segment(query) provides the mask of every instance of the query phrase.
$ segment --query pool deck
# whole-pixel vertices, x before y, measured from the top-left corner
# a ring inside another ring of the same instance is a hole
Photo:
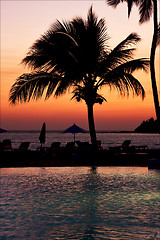
[[[71,151],[63,149],[50,153],[43,151],[30,151],[32,150],[24,151],[4,151],[0,152],[0,168],[17,167],[71,167],[76,166],[74,167],[81,166],[131,166],[144,167],[148,167],[149,161],[155,160],[159,161],[160,157],[160,149],[151,149],[143,151],[131,151],[125,152],[121,151],[119,152],[107,150],[89,151],[82,151],[75,150],[77,151]]]

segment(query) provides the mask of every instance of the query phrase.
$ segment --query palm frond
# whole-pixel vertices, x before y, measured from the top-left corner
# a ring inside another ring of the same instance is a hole
[[[112,6],[116,8],[119,3],[124,1],[122,0],[106,0],[107,3],[111,6]]]
[[[51,25],[49,29],[46,33],[46,36],[54,34],[56,32],[66,32],[70,31],[70,23],[66,21],[60,22],[62,21],[57,20],[52,24]]]
[[[93,42],[93,37],[97,40],[99,47],[101,46],[104,50],[104,42],[105,44],[107,39],[108,40],[107,28],[105,23],[105,19],[103,18],[102,17],[99,21],[98,18],[94,12],[93,13],[92,7],[92,5],[90,9],[89,8],[88,17],[88,21],[86,23],[86,29],[89,34],[92,33],[92,40]]]
[[[87,21],[87,26],[90,27],[90,24],[91,26],[96,25],[98,18],[93,11],[93,10],[92,6],[91,6],[88,12]]]
[[[115,71],[122,72],[126,72],[132,74],[134,71],[139,70],[143,70],[147,72],[149,68],[150,64],[150,61],[146,58],[142,58],[138,59],[135,59],[127,62],[123,64],[122,64],[113,70],[113,71],[117,72]]]
[[[119,51],[125,49],[125,48],[131,46],[129,45],[134,45],[138,43],[141,39],[139,35],[136,33],[132,33],[128,35],[126,39],[125,39],[113,49],[117,51],[118,49]]]
[[[133,5],[134,4],[138,5],[140,1],[141,0],[106,0],[107,3],[111,6],[115,7],[116,8],[119,3],[121,3],[126,2],[128,7],[128,17],[130,17],[130,15]]]
[[[106,42],[109,38],[107,31],[107,28],[105,22],[105,18],[104,20],[103,18],[99,20],[97,24],[97,40],[101,48],[104,50],[104,47],[108,47],[106,44]]]
[[[46,99],[49,98],[55,89],[61,78],[58,74],[54,74],[54,77],[52,74],[44,72],[32,72],[34,73],[25,74],[21,75],[13,85],[11,88],[9,95],[9,100],[10,104],[15,104],[24,102],[28,102],[32,99],[33,100],[37,100],[41,98],[43,94],[45,89],[48,87],[48,89],[46,95]]]
[[[133,97],[134,95],[139,96],[141,96],[143,100],[145,96],[145,91],[143,87],[140,83],[133,75],[129,74],[125,74],[126,77],[130,85],[131,90],[132,88]]]
[[[68,53],[72,51],[71,50],[71,49],[78,45],[77,44],[77,43],[70,34],[71,28],[70,22],[62,22],[57,21],[56,23],[52,25],[50,29],[39,38],[31,47],[27,55],[22,61],[22,63],[34,70],[43,71],[47,71],[51,69],[56,65],[58,66],[60,70],[64,71],[65,64],[63,63],[68,63],[74,61],[73,55]]]
[[[97,71],[97,73],[99,76],[103,76],[103,74],[112,70],[122,64],[132,59],[133,55],[133,53],[135,50],[135,48],[128,48],[132,45],[135,45],[139,40],[140,42],[140,38],[136,33],[132,33],[124,40],[113,49],[109,54],[107,53],[103,55],[103,59],[102,60],[99,64]]]
[[[85,22],[82,18],[78,17],[74,18],[71,22],[71,33],[70,33],[73,38],[77,41],[78,45],[79,45],[82,36],[85,36],[86,32],[86,29]]]
[[[127,73],[122,73],[124,74],[119,74],[117,77],[117,74],[113,74],[107,77],[105,85],[106,84],[110,86],[110,89],[115,88],[117,89],[118,93],[122,96],[129,96],[129,95],[131,91],[134,97],[134,95],[138,96],[141,96],[143,100],[145,96],[145,91],[143,87],[137,79],[131,74]]]
[[[79,103],[81,100],[85,100],[85,96],[84,91],[85,93],[84,88],[84,86],[82,86],[78,84],[74,85],[74,88],[72,92],[73,96],[72,96],[71,100],[76,99]]]
[[[134,4],[138,6],[138,5],[140,1],[141,0],[124,0],[127,2],[128,10],[128,17],[129,19],[132,8]],[[121,0],[122,2],[124,1],[122,0]]]
[[[142,86],[138,80],[133,77],[132,73],[136,70],[141,70],[148,71],[150,61],[146,59],[135,59],[137,60],[132,60],[123,64],[122,64],[105,75],[103,79],[97,84],[99,84],[98,87],[101,86],[108,85],[111,87],[109,88],[115,87],[121,95],[126,96],[124,95],[129,95],[129,92],[132,91],[132,93],[138,96],[141,95],[142,99],[144,98],[145,94],[144,95],[144,90]]]
[[[111,63],[114,63],[115,66],[114,67],[131,59],[133,55],[135,48],[128,48],[132,45],[134,45],[136,44],[140,41],[140,37],[135,33],[131,33],[128,37],[115,47],[110,53],[107,58],[108,58],[108,62],[107,64],[108,66],[111,65]],[[109,63],[110,61],[110,64]]]
[[[136,50],[133,48],[131,49],[127,49],[120,51],[111,51],[111,53],[105,56],[104,54],[102,61],[98,63],[99,64],[96,72],[98,76],[102,77],[103,75],[129,60],[131,60],[133,56],[133,52]]]
[[[57,22],[56,22],[53,24],[52,24],[50,29],[53,33],[58,32],[70,33],[71,31],[71,25],[70,21],[65,21],[64,19],[61,23],[58,19]]]
[[[145,21],[149,21],[151,16],[153,12],[153,0],[141,0],[139,3],[139,9],[140,19],[139,21],[141,24],[145,22]]]
[[[105,24],[105,20],[103,19],[98,20],[97,16],[94,14],[91,7],[88,13],[88,17],[86,21],[78,17],[76,18],[71,22],[72,28],[70,35],[73,37],[78,44],[78,48],[73,50],[75,50],[74,54],[79,63],[79,67],[80,71],[84,75],[89,72],[93,72],[97,63],[103,52],[106,47],[106,41],[108,40],[107,29]]]
[[[133,5],[133,0],[129,0],[127,1],[128,9],[128,17],[130,17],[131,10]]]
[[[59,82],[59,83],[55,91],[55,92],[54,96],[57,97],[66,93],[66,91],[70,89],[70,87],[74,84],[74,80],[73,80],[69,77],[66,75],[67,76],[63,76],[63,80]]]

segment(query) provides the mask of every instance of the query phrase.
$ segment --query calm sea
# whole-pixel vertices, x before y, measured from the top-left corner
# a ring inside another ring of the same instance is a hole
[[[131,145],[148,145],[149,148],[160,148],[160,135],[158,134],[145,134],[123,133],[97,133],[97,140],[101,140],[102,146],[105,149],[109,148],[107,147],[117,146],[121,145],[123,141],[127,139],[131,141]],[[8,132],[1,134],[0,135],[0,141],[1,141],[6,138],[8,139],[8,138],[12,140],[12,144],[13,148],[18,148],[18,147],[22,141],[28,141],[32,144],[30,144],[30,149],[35,149],[40,146],[39,139],[40,132],[36,131],[11,131],[13,132]],[[73,141],[73,134],[63,134],[60,132],[48,131],[46,134],[46,141],[44,145],[45,146],[50,146],[52,142],[56,141],[61,142],[61,146],[64,146],[67,142],[72,141]],[[76,140],[85,141],[89,141],[90,143],[90,138],[89,133],[82,134],[78,133],[77,135],[76,133]]]
[[[116,239],[125,240],[123,239],[133,240],[160,239],[159,231],[160,227],[160,196],[159,192],[160,172],[155,170],[148,170],[148,168],[121,167],[101,167],[93,172],[88,168],[80,168],[14,168],[1,170],[1,224],[0,239],[5,240],[65,240],[70,239],[87,240]]]

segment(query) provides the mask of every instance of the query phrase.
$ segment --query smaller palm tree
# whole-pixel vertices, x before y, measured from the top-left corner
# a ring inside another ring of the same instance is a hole
[[[153,20],[154,30],[153,34],[151,50],[150,57],[150,65],[151,79],[153,95],[155,110],[159,126],[159,132],[160,130],[160,107],[159,103],[158,90],[156,81],[155,68],[155,58],[156,48],[160,42],[160,22],[158,26],[158,0],[106,0],[107,3],[112,6],[115,7],[119,4],[123,2],[126,2],[128,6],[128,18],[130,15],[131,11],[134,4],[138,7],[140,17],[139,22],[141,24],[151,19],[151,18],[153,14]]]
[[[10,95],[9,100],[11,104],[15,104],[19,102],[26,102],[41,98],[45,91],[45,98],[48,99],[52,94],[57,97],[65,93],[69,89],[71,90],[73,95],[72,99],[76,99],[78,102],[84,100],[87,106],[88,112],[88,118],[90,135],[92,144],[96,147],[96,135],[93,111],[93,106],[97,103],[102,104],[106,99],[98,93],[102,87],[107,86],[111,88],[116,88],[121,95],[127,95],[131,92],[135,95],[140,96],[144,99],[145,92],[139,81],[133,76],[133,72],[140,69],[147,70],[149,62],[147,59],[133,59],[134,45],[140,41],[140,37],[136,33],[132,33],[112,50],[107,46],[106,42],[108,39],[107,30],[104,19],[98,20],[97,16],[94,14],[91,6],[86,21],[81,18],[76,18],[71,21],[62,23],[58,21],[52,25],[50,29],[39,39],[34,43],[27,55],[22,62],[26,64],[33,69],[33,72],[21,75],[13,85],[10,91]]]

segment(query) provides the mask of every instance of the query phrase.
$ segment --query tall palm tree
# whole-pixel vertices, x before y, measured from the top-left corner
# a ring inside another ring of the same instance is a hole
[[[123,2],[127,2],[128,8],[128,18],[130,15],[133,4],[137,5],[139,9],[139,13],[140,17],[139,22],[141,24],[149,20],[153,14],[154,31],[153,36],[151,49],[150,58],[150,67],[151,77],[153,96],[154,102],[156,115],[160,126],[160,108],[158,94],[157,86],[156,82],[155,69],[155,58],[156,46],[158,45],[160,36],[159,32],[160,30],[160,24],[158,27],[157,14],[157,0],[106,0],[107,3],[112,6],[116,7],[119,3]]]
[[[108,39],[107,30],[104,19],[98,20],[97,16],[94,14],[91,7],[88,13],[87,20],[78,17],[69,22],[63,21],[64,22],[57,21],[51,26],[49,30],[38,39],[31,47],[27,55],[21,62],[32,68],[32,72],[21,75],[12,86],[10,92],[9,100],[11,104],[15,104],[41,98],[45,91],[45,99],[48,99],[52,94],[56,97],[65,94],[67,90],[71,90],[73,95],[72,99],[76,99],[78,101],[84,100],[87,106],[88,112],[88,118],[90,135],[92,144],[96,147],[96,136],[93,111],[93,107],[95,103],[103,104],[101,103],[107,100],[97,92],[97,91],[107,84],[111,88],[116,88],[121,95],[127,95],[131,92],[135,95],[140,96],[144,99],[145,93],[143,87],[137,79],[132,75],[134,71],[140,69],[147,70],[149,62],[147,59],[133,59],[133,53],[135,49],[131,46],[139,42],[140,38],[136,33],[132,33],[112,50],[108,46],[106,42]]]

